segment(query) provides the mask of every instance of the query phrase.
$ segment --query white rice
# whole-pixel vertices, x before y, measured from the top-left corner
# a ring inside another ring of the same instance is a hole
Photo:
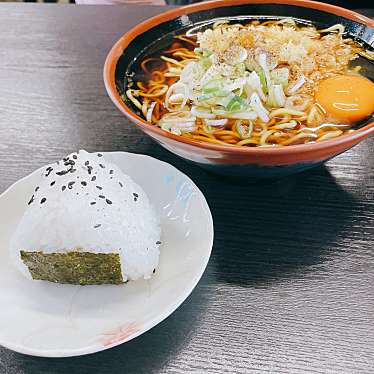
[[[159,221],[144,191],[115,165],[106,162],[100,154],[80,151],[68,156],[69,160],[61,161],[43,169],[38,187],[34,193],[33,200],[25,212],[16,230],[11,243],[11,252],[17,266],[25,275],[31,276],[27,268],[20,259],[20,250],[29,251],[41,251],[45,253],[61,253],[79,250],[94,253],[116,253],[120,255],[123,280],[149,279],[158,265],[160,238],[161,233]],[[72,170],[63,175],[55,174],[68,169]],[[74,165],[65,163],[74,161]]]

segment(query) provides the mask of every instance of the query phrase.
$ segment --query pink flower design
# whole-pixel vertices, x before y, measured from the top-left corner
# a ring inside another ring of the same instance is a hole
[[[109,346],[113,344],[121,342],[125,340],[140,330],[136,322],[130,322],[123,325],[122,325],[115,329],[102,334],[101,333],[100,341],[105,347]]]

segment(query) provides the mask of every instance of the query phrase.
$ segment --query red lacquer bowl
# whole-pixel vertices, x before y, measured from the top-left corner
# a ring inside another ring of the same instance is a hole
[[[120,97],[124,91],[124,78],[130,67],[137,63],[137,57],[147,51],[154,52],[160,42],[160,37],[171,40],[173,34],[181,33],[195,24],[220,17],[249,15],[259,19],[264,15],[279,18],[289,16],[313,22],[319,27],[327,27],[337,23],[343,24],[350,35],[369,45],[374,41],[374,21],[350,10],[318,2],[303,0],[217,0],[176,8],[149,19],[135,27],[121,37],[108,54],[104,68],[104,79],[106,88],[110,97],[114,103],[134,124],[168,150],[183,158],[197,163],[201,166],[219,174],[257,179],[283,176],[304,170],[318,165],[347,150],[374,133],[374,122],[369,123],[355,131],[337,138],[317,143],[287,146],[280,148],[244,148],[217,145],[189,139],[172,134],[146,122],[131,104]]]

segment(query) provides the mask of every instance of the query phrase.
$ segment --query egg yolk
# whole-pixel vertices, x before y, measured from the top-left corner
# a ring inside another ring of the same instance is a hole
[[[374,113],[374,83],[368,79],[360,76],[346,75],[342,75],[325,79],[320,82],[315,93],[315,101],[320,104],[328,116],[338,119],[345,123],[352,123],[363,119]]]

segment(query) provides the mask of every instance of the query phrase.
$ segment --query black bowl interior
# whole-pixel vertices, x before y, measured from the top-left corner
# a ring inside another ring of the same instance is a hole
[[[244,4],[234,6],[230,5],[223,7],[198,11],[187,15],[183,15],[169,21],[160,24],[152,28],[135,38],[129,45],[119,59],[116,67],[115,76],[116,85],[119,92],[122,96],[127,106],[133,109],[134,112],[140,115],[138,109],[123,94],[128,83],[128,79],[139,70],[139,64],[144,58],[154,54],[171,44],[174,36],[184,34],[193,27],[203,28],[214,19],[232,17],[237,17],[235,22],[247,22],[251,19],[263,20],[266,19],[281,19],[287,17],[293,17],[297,22],[304,23],[311,23],[318,28],[326,28],[338,23],[344,25],[348,35],[371,50],[374,46],[374,29],[363,24],[326,12],[325,11],[284,4]],[[374,81],[374,64],[368,60],[361,58],[355,61],[363,67],[364,74]]]

